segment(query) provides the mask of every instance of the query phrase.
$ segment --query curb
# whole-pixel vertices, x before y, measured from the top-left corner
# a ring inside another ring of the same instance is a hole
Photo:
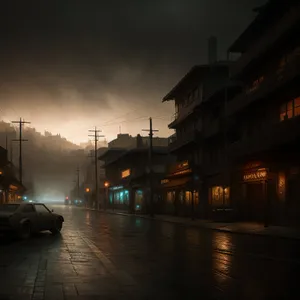
[[[100,213],[111,214],[129,217],[137,217],[145,219],[152,220],[169,223],[175,224],[186,227],[191,227],[201,229],[211,230],[219,232],[246,235],[265,237],[281,239],[296,240],[300,240],[300,234],[299,232],[299,236],[291,236],[271,234],[266,233],[262,232],[257,232],[241,231],[223,228],[219,228],[209,227],[208,226],[190,223],[178,222],[174,220],[170,220],[157,218],[153,218],[147,215],[138,215],[120,212],[106,211],[87,208],[84,209],[88,210],[95,211]]]

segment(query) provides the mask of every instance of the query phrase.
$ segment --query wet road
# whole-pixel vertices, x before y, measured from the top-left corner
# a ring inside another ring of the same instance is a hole
[[[85,299],[199,299],[299,299],[298,280],[300,273],[300,243],[296,241],[226,233],[184,227],[174,224],[131,217],[98,213],[77,208],[55,206],[54,211],[65,215],[65,225],[61,235],[54,237],[47,233],[41,234],[27,241],[13,241],[1,239],[0,254],[0,299]]]

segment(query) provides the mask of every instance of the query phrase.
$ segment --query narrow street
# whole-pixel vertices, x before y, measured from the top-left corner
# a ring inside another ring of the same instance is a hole
[[[27,241],[1,240],[0,253],[0,299],[116,299],[280,299],[295,299],[299,293],[297,284],[300,273],[300,245],[299,241],[227,233],[183,227],[175,224],[132,217],[108,214],[65,206],[53,206],[55,211],[64,215],[65,223],[61,236],[53,236],[47,233],[43,233]]]

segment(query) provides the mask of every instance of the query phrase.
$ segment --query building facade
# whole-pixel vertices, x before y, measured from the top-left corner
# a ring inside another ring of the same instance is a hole
[[[162,209],[160,197],[160,183],[165,173],[166,163],[171,160],[166,147],[153,147],[152,156],[152,167],[151,184],[150,181],[149,149],[144,147],[142,148],[138,148],[120,151],[119,150],[117,155],[116,150],[110,149],[103,155],[98,158],[105,162],[107,196],[106,208],[124,210],[133,213],[137,212],[146,213],[150,212],[150,206],[154,204],[154,211],[159,213]],[[153,189],[153,203],[150,203],[150,185]],[[114,158],[112,158],[112,151],[115,152]]]
[[[205,150],[203,146],[203,135],[205,115],[201,113],[203,104],[228,80],[228,62],[217,62],[210,64],[197,66],[193,67],[167,95],[163,99],[163,101],[175,101],[175,112],[173,120],[169,125],[170,128],[175,130],[175,134],[170,137],[169,142],[169,149],[172,154],[176,155],[177,159],[177,163],[171,166],[168,173],[162,183],[164,190],[163,196],[165,200],[168,213],[179,215],[201,217],[206,217],[208,197],[207,190],[203,184],[203,171]]]
[[[243,83],[243,89],[241,93],[228,102],[226,114],[231,123],[228,132],[228,147],[231,158],[231,200],[240,220],[259,221],[267,224],[300,225],[300,163],[299,159],[300,141],[300,88],[299,84],[300,66],[300,41],[298,37],[300,26],[300,5],[298,1],[269,1],[266,5],[259,9],[257,17],[233,44],[229,49],[229,53],[240,53],[240,58],[231,68],[231,77]]]

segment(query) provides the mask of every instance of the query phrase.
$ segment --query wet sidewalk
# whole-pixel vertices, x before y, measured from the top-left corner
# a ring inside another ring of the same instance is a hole
[[[173,223],[194,227],[209,229],[223,232],[227,232],[243,234],[248,234],[281,238],[296,239],[300,239],[300,229],[293,228],[280,226],[272,226],[266,227],[262,224],[257,223],[239,222],[228,223],[216,222],[208,220],[201,220],[197,219],[193,220],[192,219],[167,215],[155,215],[154,219],[160,221]],[[123,211],[115,210],[105,210],[106,213],[122,215],[127,216],[134,216],[148,219],[152,219],[149,215],[137,214],[133,215]],[[102,213],[105,211],[101,211]]]

